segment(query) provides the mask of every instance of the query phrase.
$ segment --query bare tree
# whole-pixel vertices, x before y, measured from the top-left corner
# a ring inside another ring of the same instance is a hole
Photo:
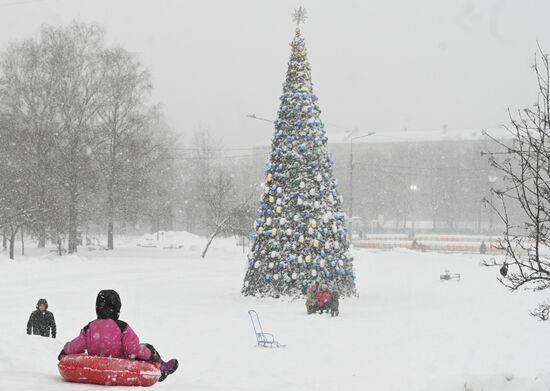
[[[118,195],[122,218],[137,220],[144,217],[151,225],[151,230],[158,232],[161,228],[172,229],[176,212],[179,208],[180,195],[183,191],[182,174],[183,168],[176,156],[178,149],[179,140],[170,127],[164,121],[161,114],[156,109],[149,113],[144,132],[147,137],[146,142],[139,138],[134,138],[128,151],[132,163],[126,166],[126,180],[127,186],[124,192]]]
[[[0,100],[0,228],[3,234],[3,245],[6,246],[9,241],[9,253],[10,259],[14,259],[15,255],[14,250],[16,234],[23,225],[30,222],[35,211],[32,206],[32,197],[29,189],[30,183],[25,176],[25,168],[22,163],[25,152],[25,146],[19,142],[17,137],[20,125],[10,113],[3,100]],[[5,80],[1,80],[0,87],[4,85]]]
[[[0,207],[0,226],[6,241],[9,242],[9,255],[10,259],[15,259],[15,242],[18,231],[25,225],[32,224],[37,211],[33,206],[33,201],[29,186],[29,182],[24,180],[25,168],[20,164],[22,151],[20,147],[10,136],[14,133],[10,127],[15,125],[13,123],[7,122],[3,119],[0,123],[0,166]]]
[[[121,48],[105,48],[103,31],[96,26],[76,23],[68,27],[42,27],[39,38],[12,43],[0,58],[0,184],[0,227],[6,247],[8,239],[24,224],[38,238],[40,247],[44,247],[47,236],[55,243],[61,255],[67,246],[68,253],[76,252],[80,231],[96,219],[107,226],[109,248],[113,248],[114,227],[117,220],[128,221],[127,215],[156,216],[157,223],[171,225],[181,187],[172,148],[177,142],[164,123],[159,108],[146,105],[151,89],[150,75],[144,70],[136,57]]]
[[[68,252],[73,253],[77,251],[78,237],[79,214],[83,208],[85,196],[91,192],[86,187],[96,183],[93,177],[94,173],[91,162],[91,155],[98,140],[95,130],[97,126],[97,112],[105,104],[102,92],[102,83],[104,79],[104,67],[102,67],[101,54],[103,43],[103,31],[96,26],[90,25],[75,24],[67,28],[45,28],[42,32],[42,42],[57,60],[58,81],[54,98],[59,108],[60,129],[56,136],[56,146],[59,159],[55,168],[58,181],[65,189],[68,195]]]
[[[12,43],[4,53],[0,64],[1,74],[0,98],[3,103],[4,115],[8,116],[17,130],[10,133],[11,142],[15,143],[19,148],[24,147],[24,157],[18,160],[18,165],[24,172],[21,178],[27,182],[30,193],[35,200],[38,211],[35,226],[31,227],[39,239],[39,247],[45,247],[47,222],[46,213],[49,203],[49,191],[53,187],[51,161],[52,157],[54,134],[57,128],[55,111],[57,107],[53,98],[55,87],[58,82],[57,75],[53,70],[55,66],[55,61],[40,42],[33,40],[26,40],[19,43]]]
[[[98,111],[101,144],[97,149],[95,155],[99,162],[105,185],[106,198],[105,213],[107,220],[107,248],[111,251],[114,247],[114,225],[115,219],[127,190],[130,186],[129,180],[136,177],[131,175],[133,167],[139,166],[144,149],[148,148],[149,139],[145,133],[150,129],[147,125],[149,119],[149,109],[145,104],[145,100],[150,92],[152,87],[149,73],[143,70],[137,58],[122,48],[108,49],[103,54],[103,66],[105,67],[103,85],[104,103]]]
[[[489,154],[491,165],[503,174],[506,186],[501,190],[491,189],[496,196],[496,202],[486,201],[506,226],[504,236],[498,247],[506,252],[506,258],[484,261],[484,265],[500,267],[500,282],[509,289],[516,290],[522,287],[537,290],[544,290],[550,287],[550,114],[550,69],[548,55],[539,48],[535,56],[534,71],[537,77],[538,99],[534,106],[518,111],[515,116],[509,111],[510,125],[505,127],[513,137],[511,144],[489,136],[500,149]],[[533,315],[546,320],[550,310],[548,303],[543,303],[533,311]],[[518,205],[522,212],[520,220],[511,217],[510,210]]]
[[[205,258],[207,252],[215,237],[224,232],[230,232],[232,233],[239,232],[243,229],[240,224],[243,215],[249,215],[245,213],[249,208],[254,194],[251,194],[237,205],[231,207],[230,209],[224,208],[222,210],[218,210],[216,214],[216,218],[213,222],[213,230],[208,237],[207,242],[201,256]]]

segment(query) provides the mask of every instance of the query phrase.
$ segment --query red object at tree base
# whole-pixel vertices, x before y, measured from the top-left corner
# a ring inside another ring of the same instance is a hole
[[[70,354],[61,357],[58,366],[59,372],[64,379],[71,382],[89,383],[102,385],[125,386],[152,386],[157,382],[161,374],[160,369],[160,363],[152,363],[144,361],[115,358],[110,357],[90,356],[86,354]]]

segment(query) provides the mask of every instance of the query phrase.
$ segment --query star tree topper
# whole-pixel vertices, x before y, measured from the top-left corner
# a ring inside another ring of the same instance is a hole
[[[293,18],[293,22],[296,22],[298,27],[299,27],[300,23],[305,23],[305,21],[307,18],[307,13],[306,9],[301,6],[297,9],[294,9],[294,13],[292,14]]]

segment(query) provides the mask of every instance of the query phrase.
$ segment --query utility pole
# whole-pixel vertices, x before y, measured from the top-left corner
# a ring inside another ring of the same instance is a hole
[[[493,230],[493,211],[492,204],[493,206],[494,185],[499,177],[492,175],[488,175],[490,198],[490,202],[491,206],[489,209],[489,234],[492,234]]]
[[[257,120],[259,120],[267,122],[274,123],[274,121],[269,119],[264,118],[256,116],[255,114],[248,114],[250,115],[246,115],[246,117]]]
[[[417,192],[418,188],[416,184],[411,184],[409,188],[410,188],[412,196],[411,197],[411,236],[413,240],[415,236],[415,221],[416,217],[415,214],[416,210],[416,206],[415,201],[416,203],[415,193]]]
[[[376,132],[369,132],[366,134],[350,138],[350,161],[349,168],[350,166],[349,175],[349,201],[350,205],[349,212],[349,224],[350,240],[354,239],[353,238],[353,169],[354,165],[353,158],[353,141],[359,139],[374,135]]]
[[[349,195],[350,204],[349,217],[349,225],[350,239],[352,239],[353,217],[353,154],[353,141],[359,139],[374,135],[376,133],[371,131],[366,134],[361,135],[350,138],[350,164],[349,177],[350,181],[349,190],[350,190]],[[275,122],[270,119],[259,117],[254,114],[250,114],[245,116],[252,119],[273,123]],[[351,136],[352,135],[357,134],[360,130],[356,128],[349,132]]]

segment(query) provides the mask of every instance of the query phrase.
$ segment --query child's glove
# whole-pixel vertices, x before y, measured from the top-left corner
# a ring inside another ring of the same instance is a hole
[[[66,354],[63,349],[62,349],[58,356],[58,361],[61,360],[62,357],[66,355]]]

